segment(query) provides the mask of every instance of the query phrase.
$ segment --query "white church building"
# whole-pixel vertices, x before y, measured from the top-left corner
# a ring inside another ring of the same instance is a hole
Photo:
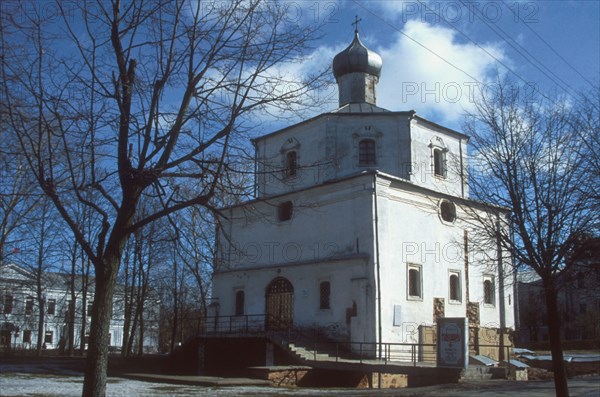
[[[440,317],[467,317],[471,330],[471,341],[484,330],[495,335],[507,334],[514,326],[514,298],[511,283],[506,282],[510,258],[493,240],[484,248],[472,213],[507,216],[505,209],[486,206],[470,199],[467,182],[468,136],[420,117],[413,111],[389,111],[376,105],[376,88],[382,68],[382,58],[364,46],[356,30],[353,42],[333,59],[333,72],[339,88],[339,108],[253,140],[257,173],[255,199],[239,205],[222,209],[217,258],[213,279],[214,314],[222,318],[243,318],[263,322],[266,328],[296,327],[322,330],[332,339],[346,342],[433,343],[435,322]],[[494,337],[479,344],[497,342]]]

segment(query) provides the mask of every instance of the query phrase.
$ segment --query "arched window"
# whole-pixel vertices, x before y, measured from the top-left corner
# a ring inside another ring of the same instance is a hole
[[[433,151],[434,173],[435,176],[441,177],[445,177],[446,175],[446,168],[445,153],[442,149],[436,148]]]
[[[285,176],[289,178],[295,177],[297,174],[297,152],[295,151],[290,151],[286,153],[286,159]]]
[[[461,299],[460,282],[459,275],[456,273],[452,273],[450,274],[449,283],[449,297],[451,301],[460,301]]]
[[[359,142],[359,166],[369,166],[376,165],[376,150],[375,141],[372,139],[364,139]]]
[[[245,292],[241,290],[236,292],[235,301],[235,314],[236,316],[240,316],[244,315],[245,297]]]
[[[326,281],[324,281],[320,283],[320,309],[330,309],[330,299],[331,291],[330,282]]]
[[[486,278],[484,281],[484,303],[489,305],[493,305],[494,303],[494,296],[495,294],[493,280],[490,278]]]
[[[409,297],[418,298],[422,298],[421,291],[421,275],[420,268],[416,266],[410,266],[408,273],[408,293]]]

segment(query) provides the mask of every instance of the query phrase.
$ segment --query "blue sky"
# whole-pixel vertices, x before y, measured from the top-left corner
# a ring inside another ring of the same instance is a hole
[[[509,75],[526,90],[538,90],[547,95],[574,95],[577,91],[588,89],[600,80],[600,0],[549,1],[479,0],[417,1],[386,0],[355,1],[351,0],[323,1],[294,1],[288,3],[290,19],[298,19],[303,24],[325,22],[326,33],[304,67],[308,69],[331,61],[334,55],[348,45],[352,40],[354,28],[352,24],[356,15],[360,18],[359,27],[361,39],[365,45],[382,56],[384,64],[378,90],[378,105],[391,110],[416,110],[418,114],[449,127],[459,129],[463,113],[471,107],[473,90],[492,82],[496,72]],[[337,104],[334,100],[328,110],[335,108]]]

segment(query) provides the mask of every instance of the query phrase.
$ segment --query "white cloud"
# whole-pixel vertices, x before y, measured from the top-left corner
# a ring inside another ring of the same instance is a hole
[[[391,110],[415,110],[426,117],[442,118],[434,121],[455,123],[461,118],[464,111],[472,108],[472,94],[479,90],[480,83],[485,84],[492,80],[496,64],[496,60],[473,43],[462,43],[457,40],[458,33],[454,30],[432,25],[421,21],[411,20],[406,23],[402,31],[405,35],[398,32],[390,44],[377,50],[383,59],[383,68],[378,90],[378,105]],[[496,58],[506,62],[503,50],[495,44],[483,44],[482,47]]]

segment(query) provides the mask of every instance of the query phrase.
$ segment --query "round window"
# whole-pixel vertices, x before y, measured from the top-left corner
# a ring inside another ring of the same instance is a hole
[[[451,202],[446,200],[442,200],[440,204],[440,215],[442,220],[446,222],[451,223],[455,221],[456,217],[456,209],[455,205]]]

